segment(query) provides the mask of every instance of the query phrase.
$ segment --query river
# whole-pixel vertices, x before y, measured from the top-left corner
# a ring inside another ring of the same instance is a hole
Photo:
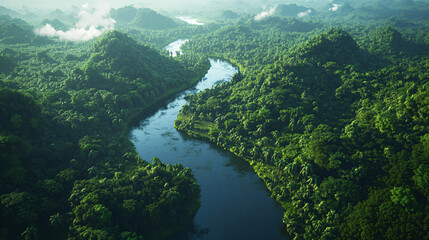
[[[203,240],[235,240],[240,239],[253,240],[268,239],[272,240],[289,239],[282,229],[282,217],[283,209],[270,196],[269,192],[248,163],[229,152],[219,149],[215,145],[199,140],[190,138],[178,132],[173,125],[179,111],[186,102],[184,95],[193,94],[223,82],[229,81],[237,69],[227,62],[216,59],[210,59],[211,67],[205,77],[193,88],[183,92],[168,101],[141,121],[139,127],[131,130],[131,139],[134,144],[139,155],[144,159],[149,161],[154,157],[159,157],[163,163],[174,164],[179,163],[192,169],[196,179],[201,187],[201,206],[193,220],[192,224],[180,234],[174,236],[171,240],[199,239]]]
[[[164,48],[164,50],[171,52],[172,56],[175,57],[177,56],[177,52],[180,52],[178,53],[182,54],[182,52],[180,48],[182,45],[188,41],[190,40],[188,39],[180,39],[171,43]]]
[[[205,24],[203,23],[198,22],[198,20],[189,16],[179,16],[181,17],[176,17],[179,19],[189,24],[193,25],[197,25],[201,26]]]

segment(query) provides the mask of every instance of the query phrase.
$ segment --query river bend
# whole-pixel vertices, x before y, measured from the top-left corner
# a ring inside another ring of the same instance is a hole
[[[178,94],[175,98],[168,100],[165,104],[141,121],[139,127],[131,130],[131,139],[134,144],[139,155],[148,162],[154,157],[159,157],[163,163],[174,164],[179,163],[187,167],[191,168],[201,188],[201,206],[194,218],[193,223],[178,236],[174,236],[172,240],[198,239],[211,240],[235,240],[240,239],[253,240],[268,239],[272,240],[289,239],[282,231],[282,208],[274,200],[269,197],[269,193],[264,184],[258,177],[248,163],[229,152],[220,149],[212,144],[199,140],[190,138],[178,132],[173,125],[179,111],[186,102],[184,95],[193,94],[226,81],[230,81],[237,69],[227,62],[216,59],[210,59],[211,67],[205,77],[193,88]],[[176,43],[171,45],[177,47]]]

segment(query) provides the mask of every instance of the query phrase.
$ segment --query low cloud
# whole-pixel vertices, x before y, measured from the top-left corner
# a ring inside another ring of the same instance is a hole
[[[306,10],[308,11],[301,12],[296,15],[299,17],[303,17],[307,16],[312,13],[312,10],[310,9]]]
[[[338,4],[332,3],[332,7],[328,9],[330,10],[328,11],[337,11],[340,5]]]
[[[269,11],[264,11],[260,13],[254,17],[254,20],[259,21],[267,17],[269,17],[273,15],[274,14],[277,7],[278,6],[274,7],[273,7],[268,10]]]
[[[75,25],[75,26],[67,31],[57,30],[49,24],[47,24],[40,28],[35,29],[36,34],[43,36],[56,37],[62,40],[77,41],[86,41],[101,36],[104,31],[114,29],[115,20],[109,17],[111,8],[105,4],[100,4],[96,7],[91,9],[88,3],[85,3],[82,7],[82,9],[79,14],[79,21]]]

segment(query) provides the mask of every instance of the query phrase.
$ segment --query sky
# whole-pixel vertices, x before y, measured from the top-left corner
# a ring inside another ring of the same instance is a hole
[[[276,4],[287,4],[295,2],[301,5],[305,5],[326,4],[333,0],[300,0],[302,1],[294,0],[69,0],[65,1],[57,0],[0,0],[0,5],[6,7],[14,9],[21,9],[23,5],[31,9],[48,9],[52,10],[57,9],[67,10],[73,6],[81,6],[86,3],[92,5],[101,2],[106,3],[113,8],[117,8],[133,4],[137,7],[148,7],[157,10],[161,9],[170,10],[177,9],[202,8],[210,6],[219,6],[230,7],[230,8],[247,6],[252,8],[261,7],[269,7]]]
[[[352,6],[366,4],[366,3],[371,4],[380,1],[388,5],[392,2],[397,2],[418,1],[429,2],[429,0],[352,0],[0,0],[0,6],[2,6],[16,10],[20,10],[24,6],[33,11],[37,9],[51,10],[60,9],[67,12],[73,6],[81,6],[84,4],[94,5],[101,2],[113,8],[118,8],[129,5],[133,5],[136,7],[145,7],[160,11],[164,10],[165,11],[206,10],[219,9],[219,8],[230,9],[239,12],[242,10],[270,8],[277,5],[295,3],[307,7],[311,7],[316,9],[321,8],[326,8],[327,5],[332,3],[339,4],[346,2],[352,3]]]

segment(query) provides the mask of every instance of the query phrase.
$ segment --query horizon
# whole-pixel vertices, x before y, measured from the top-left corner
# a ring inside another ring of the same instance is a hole
[[[160,11],[174,12],[175,11],[184,11],[217,10],[221,9],[226,10],[236,10],[236,11],[252,9],[268,9],[277,5],[295,4],[306,7],[310,7],[316,9],[324,9],[329,4],[343,4],[347,3],[356,7],[368,5],[375,5],[381,3],[406,4],[422,2],[423,3],[429,3],[429,0],[402,0],[390,1],[386,0],[354,2],[349,0],[306,0],[304,1],[290,0],[281,1],[277,0],[270,0],[266,1],[260,0],[206,0],[202,1],[192,0],[179,1],[163,0],[154,1],[150,0],[126,0],[121,2],[110,0],[97,0],[93,1],[83,0],[74,0],[65,2],[61,2],[50,0],[41,0],[36,2],[31,0],[22,0],[12,1],[0,0],[0,6],[16,11],[33,11],[37,10],[48,11],[53,11],[58,9],[66,12],[75,8],[78,8],[86,4],[93,5],[103,4],[115,9],[132,5],[137,8],[149,8]]]

